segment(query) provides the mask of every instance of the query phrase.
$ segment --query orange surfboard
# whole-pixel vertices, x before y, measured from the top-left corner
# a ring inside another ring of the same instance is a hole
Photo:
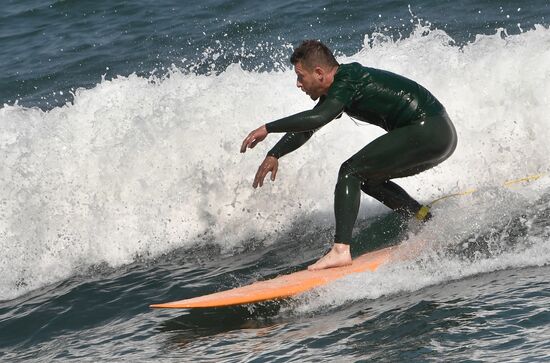
[[[367,253],[356,258],[351,265],[342,267],[313,271],[304,270],[286,275],[279,276],[270,280],[260,281],[244,286],[193,298],[171,302],[150,305],[151,308],[172,308],[176,309],[187,308],[204,308],[223,307],[253,303],[290,297],[328,283],[348,275],[368,271],[374,271],[381,265],[389,260],[396,247],[390,247]]]

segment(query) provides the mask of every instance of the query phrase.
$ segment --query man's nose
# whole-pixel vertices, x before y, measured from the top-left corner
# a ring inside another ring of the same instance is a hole
[[[302,88],[302,85],[300,81],[296,81],[296,85],[298,88]]]

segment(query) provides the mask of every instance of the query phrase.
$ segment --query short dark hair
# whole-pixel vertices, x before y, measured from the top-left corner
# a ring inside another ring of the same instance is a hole
[[[334,67],[339,65],[334,56],[328,47],[318,40],[305,40],[295,49],[290,59],[291,63],[295,66],[300,61],[305,67],[312,68],[318,66],[323,66]]]

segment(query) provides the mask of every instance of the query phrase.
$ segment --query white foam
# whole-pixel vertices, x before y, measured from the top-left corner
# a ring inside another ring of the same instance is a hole
[[[354,301],[378,298],[382,296],[405,292],[415,291],[432,285],[465,278],[478,274],[513,268],[544,266],[550,264],[550,230],[546,223],[544,215],[550,210],[550,202],[547,195],[541,199],[537,199],[540,194],[531,190],[525,190],[521,193],[505,190],[491,189],[478,192],[476,196],[471,196],[445,202],[437,207],[435,217],[417,234],[411,234],[391,262],[380,267],[377,271],[354,274],[299,297],[285,312],[304,314]],[[545,188],[548,190],[548,181]]]
[[[103,80],[93,88],[76,90],[73,103],[44,112],[38,109],[4,105],[0,110],[0,203],[0,247],[3,252],[0,262],[0,298],[7,299],[64,278],[100,262],[114,267],[134,261],[137,256],[152,256],[203,240],[213,241],[226,248],[256,237],[270,244],[302,217],[313,221],[311,229],[332,219],[332,195],[339,164],[383,131],[371,126],[357,126],[347,116],[329,124],[297,152],[282,159],[277,181],[255,191],[251,187],[253,175],[268,149],[279,139],[275,135],[242,156],[238,151],[243,138],[252,129],[265,122],[312,107],[313,103],[294,86],[295,78],[292,70],[262,73],[244,71],[235,64],[219,75],[195,75],[173,70],[164,78],[132,76]],[[452,158],[437,168],[400,182],[413,194],[425,201],[445,193],[491,184],[545,170],[550,149],[547,116],[550,112],[550,31],[543,27],[513,36],[479,36],[474,42],[458,48],[444,32],[420,27],[407,38],[396,41],[369,37],[360,53],[339,60],[356,61],[404,74],[426,86],[445,104],[459,134],[459,146]],[[369,213],[368,206],[377,204],[365,197],[361,213]]]

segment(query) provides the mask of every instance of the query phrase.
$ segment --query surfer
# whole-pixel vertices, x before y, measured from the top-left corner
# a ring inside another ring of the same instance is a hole
[[[422,205],[390,179],[411,176],[431,168],[447,159],[456,148],[457,140],[455,129],[442,104],[426,89],[410,79],[387,71],[366,67],[358,63],[339,64],[329,49],[318,40],[307,40],[294,50],[290,60],[294,66],[297,77],[296,85],[313,100],[318,102],[312,109],[265,124],[254,130],[244,139],[240,150],[243,154],[247,148],[253,148],[270,133],[286,133],[276,145],[270,150],[258,169],[253,182],[253,188],[261,187],[267,174],[271,172],[271,181],[275,180],[278,168],[278,159],[302,146],[321,127],[345,113],[355,119],[382,127],[388,132],[372,141],[341,165],[334,194],[334,207],[336,226],[334,243],[330,251],[309,267],[309,271],[348,265],[352,262],[349,245],[352,237],[352,230],[358,214],[361,190],[396,211],[423,220],[430,217],[428,208]]]

